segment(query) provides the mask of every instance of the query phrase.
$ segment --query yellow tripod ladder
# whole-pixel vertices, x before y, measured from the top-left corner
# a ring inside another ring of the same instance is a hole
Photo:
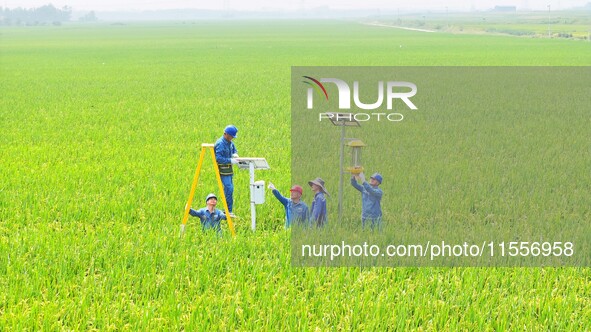
[[[181,227],[181,234],[183,233],[186,224],[188,220],[190,209],[194,196],[195,191],[198,183],[200,173],[206,150],[209,150],[211,155],[215,171],[217,181],[220,192],[220,196],[224,205],[225,213],[229,228],[231,232],[232,236],[235,236],[235,231],[231,216],[229,212],[219,170],[217,162],[215,157],[214,144],[204,143],[201,146],[201,150],[197,167],[195,173],[189,197],[186,205],[182,222]]]

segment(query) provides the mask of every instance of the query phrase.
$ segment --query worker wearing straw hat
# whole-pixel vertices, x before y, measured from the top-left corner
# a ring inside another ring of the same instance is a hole
[[[324,186],[325,182],[320,177],[315,179],[308,182],[308,183],[315,194],[311,207],[310,216],[310,221],[311,225],[316,227],[321,228],[325,226],[327,222],[327,215],[326,196],[329,195]]]

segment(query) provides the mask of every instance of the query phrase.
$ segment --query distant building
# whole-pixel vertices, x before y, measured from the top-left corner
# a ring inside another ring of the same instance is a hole
[[[515,6],[495,6],[493,10],[495,12],[515,12],[517,11],[517,7]]]

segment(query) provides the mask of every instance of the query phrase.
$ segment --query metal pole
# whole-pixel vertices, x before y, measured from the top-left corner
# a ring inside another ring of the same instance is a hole
[[[254,182],[255,167],[254,162],[250,162],[249,164],[250,180],[250,191],[251,213],[251,230],[255,232],[256,224],[256,211],[254,195],[254,191],[255,181]]]
[[[338,207],[338,211],[339,221],[343,220],[342,219],[342,214],[343,202],[342,204],[343,197],[343,193],[344,171],[344,154],[345,132],[345,127],[344,125],[340,128],[342,128],[341,132],[340,155],[340,171],[339,188]]]

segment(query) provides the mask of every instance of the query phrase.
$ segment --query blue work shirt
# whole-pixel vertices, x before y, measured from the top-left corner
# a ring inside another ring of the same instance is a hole
[[[217,140],[214,146],[217,164],[231,164],[231,159],[233,154],[237,154],[237,150],[234,143],[225,139],[223,135],[222,137]]]
[[[189,213],[192,216],[201,218],[200,219],[203,231],[210,229],[215,229],[218,234],[221,234],[221,220],[226,220],[226,216],[222,211],[218,209],[214,209],[212,213],[206,208],[202,208],[198,210],[195,210],[191,208]]]
[[[352,186],[362,193],[362,219],[376,219],[382,217],[381,204],[381,200],[383,193],[381,189],[377,186],[373,187],[366,181],[361,185],[358,184],[356,180],[352,176],[351,181]]]
[[[272,192],[277,199],[284,205],[286,212],[286,220],[285,227],[289,228],[294,221],[298,226],[309,226],[309,213],[308,206],[302,201],[295,203],[289,198],[282,196],[278,190],[274,189]]]
[[[315,193],[314,199],[311,206],[310,219],[310,224],[319,227],[323,227],[327,222],[327,211],[325,194],[321,192]]]

